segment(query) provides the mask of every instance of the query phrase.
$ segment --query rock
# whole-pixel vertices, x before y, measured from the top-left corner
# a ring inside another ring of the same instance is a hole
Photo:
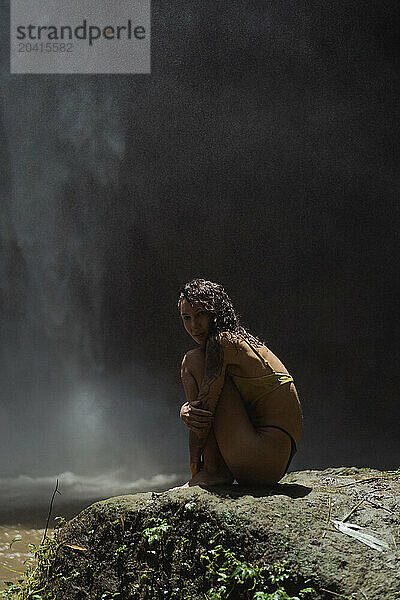
[[[305,597],[322,600],[348,597],[360,600],[400,600],[400,537],[399,472],[385,472],[351,467],[288,473],[276,487],[265,489],[242,489],[237,486],[208,490],[196,487],[156,494],[152,492],[116,497],[93,504],[69,522],[59,533],[59,547],[50,569],[44,598],[50,597],[56,600],[113,600],[175,598],[225,598],[203,594],[213,585],[220,586],[200,556],[219,545],[252,566],[288,562],[286,569],[293,574],[287,581],[288,594],[293,594],[303,587],[314,587],[316,592]],[[351,537],[336,530],[328,523],[329,519],[342,520],[362,499],[363,501],[348,519],[387,543],[390,549],[378,551]],[[239,586],[228,598],[253,598],[254,594]]]

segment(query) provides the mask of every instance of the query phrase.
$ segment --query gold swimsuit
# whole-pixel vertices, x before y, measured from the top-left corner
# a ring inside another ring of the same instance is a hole
[[[256,377],[246,377],[235,375],[230,375],[234,384],[249,410],[254,427],[266,427],[278,429],[282,431],[288,435],[291,441],[291,451],[288,463],[285,472],[286,473],[293,457],[297,449],[295,440],[290,433],[281,427],[270,425],[266,425],[259,423],[261,415],[258,414],[257,405],[258,401],[282,385],[293,382],[293,378],[288,374],[275,371],[256,349],[244,338],[243,339],[259,358],[267,369],[273,371],[262,376]]]

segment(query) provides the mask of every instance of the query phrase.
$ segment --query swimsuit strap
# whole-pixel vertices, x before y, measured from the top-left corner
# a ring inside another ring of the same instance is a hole
[[[263,356],[258,352],[256,348],[252,346],[248,340],[244,337],[243,338],[243,339],[247,344],[260,359],[265,367],[272,370],[272,373],[276,373],[276,372],[269,364]]]

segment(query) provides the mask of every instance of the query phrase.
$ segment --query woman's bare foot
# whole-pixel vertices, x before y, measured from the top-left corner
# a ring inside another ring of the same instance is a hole
[[[231,474],[216,472],[209,472],[203,469],[196,474],[195,474],[185,487],[187,486],[191,487],[197,485],[211,486],[222,485],[229,485],[233,483],[234,479]]]
[[[190,486],[190,482],[187,482],[181,486],[177,486],[172,488],[170,488],[166,491],[172,491],[182,489],[188,488]]]

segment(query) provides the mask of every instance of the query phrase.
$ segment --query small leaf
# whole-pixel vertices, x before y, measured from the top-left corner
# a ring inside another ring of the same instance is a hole
[[[341,521],[336,520],[332,520],[332,522],[337,529],[341,532],[349,536],[354,538],[363,543],[374,549],[381,551],[385,549],[390,549],[389,545],[385,541],[378,538],[361,530],[362,528],[356,524],[351,523],[347,522],[345,523]]]
[[[18,535],[15,536],[11,541],[9,545],[10,549],[14,543],[22,540],[22,536],[18,534]]]
[[[88,551],[88,548],[79,546],[78,545],[70,544],[64,544],[64,546],[70,548],[74,550],[83,551]]]
[[[315,594],[315,589],[310,587],[309,588],[305,588],[301,590],[300,591],[300,596],[302,599],[306,596],[305,595],[311,594]]]

